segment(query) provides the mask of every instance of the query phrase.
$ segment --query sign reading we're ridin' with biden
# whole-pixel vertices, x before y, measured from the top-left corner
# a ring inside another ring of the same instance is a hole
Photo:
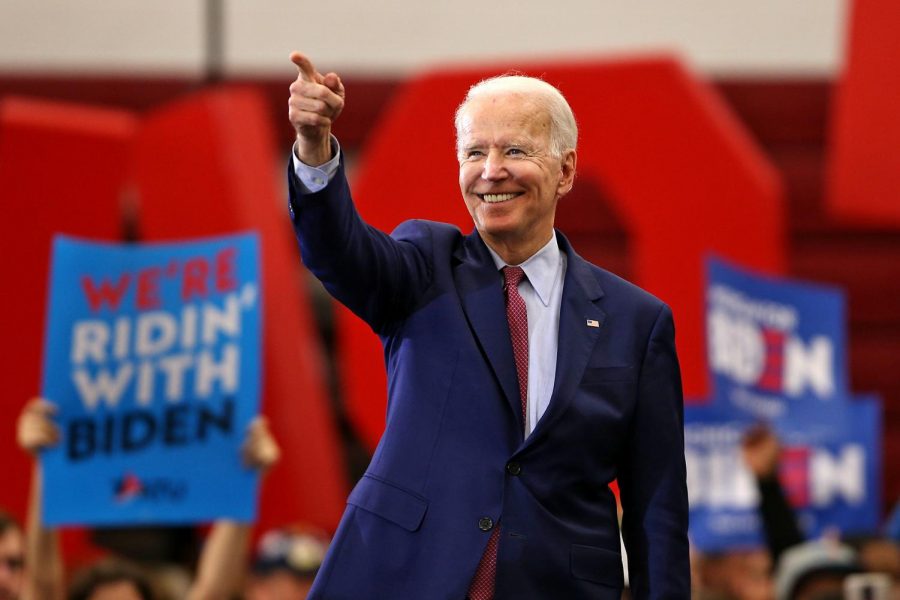
[[[46,524],[108,525],[197,522],[224,517],[247,521],[255,518],[257,475],[241,464],[240,449],[248,423],[259,411],[261,304],[259,284],[259,249],[256,235],[246,234],[181,243],[126,245],[87,242],[60,236],[54,240],[44,359],[43,396],[60,408],[55,418],[62,434],[60,443],[41,454],[44,485],[43,517]]]

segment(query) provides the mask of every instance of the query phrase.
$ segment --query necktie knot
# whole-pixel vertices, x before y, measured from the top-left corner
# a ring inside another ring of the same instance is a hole
[[[516,288],[525,276],[524,270],[520,267],[516,266],[507,266],[502,269],[504,278],[504,283],[505,287],[509,287]]]

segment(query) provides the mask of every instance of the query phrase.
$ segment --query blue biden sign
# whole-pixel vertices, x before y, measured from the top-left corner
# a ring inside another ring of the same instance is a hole
[[[55,239],[45,346],[43,395],[59,407],[57,418],[62,434],[61,445],[44,451],[44,521],[49,525],[72,524],[107,525],[192,522],[224,517],[250,521],[255,515],[257,475],[241,466],[239,452],[246,426],[258,411],[260,364],[260,305],[258,240],[255,235],[241,235],[186,243],[143,245],[98,244],[62,237]]]

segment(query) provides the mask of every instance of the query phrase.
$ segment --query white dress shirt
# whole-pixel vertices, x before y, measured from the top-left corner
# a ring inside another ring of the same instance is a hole
[[[531,433],[548,407],[554,386],[558,347],[559,318],[563,285],[566,269],[566,255],[560,251],[554,230],[551,240],[536,253],[519,265],[524,271],[526,276],[517,287],[526,305],[528,324],[528,338],[529,356],[525,437]],[[491,255],[499,271],[507,265],[498,254],[488,246]],[[501,283],[504,276],[500,273]]]
[[[298,179],[302,185],[301,191],[305,193],[314,193],[322,190],[331,180],[339,168],[340,148],[337,138],[331,134],[332,158],[322,165],[315,167],[309,166],[302,162],[297,158],[296,147],[296,142],[291,153],[294,172]]]

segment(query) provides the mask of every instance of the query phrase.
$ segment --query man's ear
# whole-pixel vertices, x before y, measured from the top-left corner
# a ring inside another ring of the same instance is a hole
[[[565,152],[561,158],[560,177],[557,192],[560,199],[572,190],[574,182],[577,160],[577,154],[574,148]]]

